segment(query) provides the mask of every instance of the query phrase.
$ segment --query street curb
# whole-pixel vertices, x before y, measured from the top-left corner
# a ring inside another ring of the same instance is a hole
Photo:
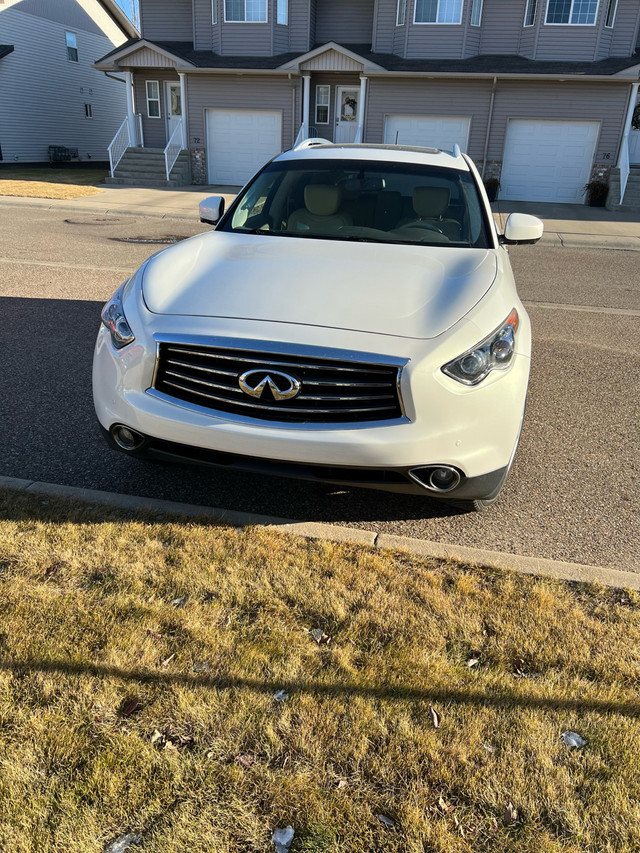
[[[292,520],[256,514],[127,495],[0,476],[0,488],[65,498],[72,498],[92,504],[105,505],[132,511],[149,511],[164,515],[176,515],[194,518],[206,518],[237,527],[260,526],[280,532],[306,538],[361,545],[383,550],[404,551],[418,557],[452,561],[474,566],[500,569],[529,575],[542,576],[567,581],[597,584],[640,591],[640,573],[541,558],[531,557],[387,534],[377,534],[372,531],[314,522],[297,522]]]
[[[81,206],[69,204],[52,204],[50,200],[36,201],[21,197],[0,197],[0,207],[8,207],[15,205],[33,207],[46,210],[66,212],[109,215],[116,216],[142,216],[161,219],[176,219],[199,223],[199,218],[197,214],[187,214],[179,212],[172,213],[168,212],[163,213],[143,207],[119,207]]]

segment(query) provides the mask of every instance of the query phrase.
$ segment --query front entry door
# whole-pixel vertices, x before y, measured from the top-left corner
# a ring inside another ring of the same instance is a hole
[[[337,87],[336,122],[334,138],[334,143],[350,143],[354,142],[359,121],[360,99],[360,89],[348,87]]]
[[[167,141],[169,140],[181,120],[182,114],[181,94],[180,83],[168,82],[165,83],[165,102],[166,108],[165,112],[167,119]]]

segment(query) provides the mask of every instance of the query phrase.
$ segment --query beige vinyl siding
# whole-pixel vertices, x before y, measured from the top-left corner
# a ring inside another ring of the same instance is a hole
[[[144,37],[151,40],[164,41],[193,41],[193,23],[192,0],[140,0],[140,12],[141,30]]]
[[[166,129],[166,110],[164,84],[167,80],[177,82],[179,78],[176,73],[165,69],[146,69],[134,75],[134,100],[135,112],[142,115],[142,120],[144,140],[144,146],[150,148],[164,148],[167,142]],[[159,118],[149,118],[147,115],[146,80],[158,80],[160,92],[160,110],[161,114]]]
[[[283,119],[282,132],[282,144],[285,149],[291,147],[294,139],[292,110],[293,106],[292,82],[285,77],[255,76],[192,75],[189,80],[188,115],[188,137],[190,147],[199,148],[205,147],[205,109],[217,109],[278,110],[282,112]],[[299,130],[296,125],[295,134]]]
[[[521,34],[519,54],[529,59],[534,59],[538,33],[540,17],[543,12],[538,5],[533,26],[527,27],[523,27]],[[524,9],[523,7],[522,24],[524,21]],[[541,0],[538,0],[539,5]]]
[[[310,14],[311,0],[289,0],[289,50],[301,52],[309,50],[310,46],[309,36],[310,34]]]
[[[194,42],[195,49],[200,50],[212,50],[213,49],[212,4],[212,0],[193,0],[194,32],[195,37]],[[218,15],[221,13],[219,9]]]
[[[506,3],[502,0],[484,0],[481,37],[479,53],[484,54],[518,54],[520,47],[520,41],[523,27],[525,3],[520,0],[512,0]],[[538,0],[537,2],[546,4],[546,0]]]
[[[401,29],[395,27],[396,15],[396,0],[377,0],[377,8],[374,26],[374,30],[373,51],[383,53],[393,53],[395,29]]]
[[[636,43],[638,28],[638,22],[640,14],[640,4],[635,0],[619,0],[615,19],[611,44],[610,56],[629,56],[633,53]]]
[[[601,121],[602,125],[595,162],[604,165],[615,165],[618,145],[624,120],[628,85],[601,83],[582,83],[578,81],[559,82],[555,81],[541,82],[499,81],[494,102],[494,110],[488,155],[489,160],[502,160],[507,125],[510,118],[535,119],[594,120]]]
[[[543,3],[535,59],[540,60],[555,60],[559,58],[572,61],[586,61],[600,59],[599,47],[606,14],[607,0],[600,0],[595,25],[591,26],[561,25],[546,25],[547,0],[538,0]]]
[[[96,30],[94,22],[85,15],[79,16],[76,9],[69,21],[38,17],[23,11],[23,2],[0,11],[3,43],[15,45],[15,51],[1,60],[2,80],[0,87],[1,142],[4,160],[19,163],[48,161],[48,145],[60,145],[78,149],[79,160],[107,161],[107,148],[126,115],[126,92],[123,84],[90,67],[96,58],[104,55],[127,40],[123,33],[117,43]],[[65,37],[67,29],[77,35],[78,63],[67,60]],[[84,103],[91,104],[93,119],[85,118]]]
[[[477,161],[482,157],[491,92],[491,80],[430,80],[423,78],[418,80],[396,79],[388,80],[376,77],[370,80],[366,120],[365,141],[372,143],[383,143],[385,116],[397,114],[435,116],[471,116],[468,154]]]
[[[326,0],[322,0],[317,9],[316,36],[316,42],[323,43],[331,41],[350,44],[371,44],[372,40],[374,7],[374,0]]]
[[[599,36],[596,45],[596,60],[604,59],[610,56],[613,30],[610,28],[604,28],[604,20],[603,20],[599,29]],[[607,0],[601,0],[606,6]]]

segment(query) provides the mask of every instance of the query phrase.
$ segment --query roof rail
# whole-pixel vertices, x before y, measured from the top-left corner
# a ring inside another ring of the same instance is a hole
[[[461,157],[461,152],[460,148],[458,144],[454,144],[452,152],[452,157],[457,158]]]
[[[302,150],[314,147],[319,147],[329,145],[333,145],[333,143],[326,139],[317,137],[309,138],[302,140],[299,144],[295,145],[293,150]]]

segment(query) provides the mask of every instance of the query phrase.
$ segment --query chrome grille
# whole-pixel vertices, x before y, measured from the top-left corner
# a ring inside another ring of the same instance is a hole
[[[159,392],[190,404],[212,410],[271,421],[306,423],[361,422],[394,419],[402,416],[398,392],[398,366],[341,359],[303,356],[168,342],[159,342],[158,359],[153,387]],[[302,383],[299,394],[292,399],[277,401],[269,388],[265,388],[260,398],[251,397],[240,388],[239,381],[243,373],[254,371],[285,373]]]

